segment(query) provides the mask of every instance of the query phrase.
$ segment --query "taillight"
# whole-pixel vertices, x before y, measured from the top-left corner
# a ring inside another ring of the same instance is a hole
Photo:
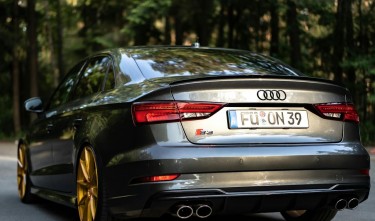
[[[338,104],[334,103],[336,104],[320,104],[314,105],[317,109],[325,118],[339,120],[346,121],[350,121],[354,122],[359,123],[359,116],[353,104],[341,104],[343,103]]]
[[[221,103],[213,103],[191,102],[140,102],[132,104],[132,109],[133,119],[136,124],[153,123],[168,122],[188,120],[206,118],[212,115],[225,105]]]

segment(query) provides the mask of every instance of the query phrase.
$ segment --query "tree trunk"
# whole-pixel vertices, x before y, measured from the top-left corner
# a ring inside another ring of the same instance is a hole
[[[164,37],[164,41],[163,39],[164,44],[169,45],[171,44],[171,28],[170,19],[169,15],[166,15],[165,18],[165,22]]]
[[[235,25],[234,6],[232,2],[229,4],[228,11],[228,21],[229,29],[227,35],[228,33],[228,38],[227,36],[228,42],[228,46],[229,48],[233,48],[234,46],[234,27]]]
[[[199,42],[201,46],[208,46],[210,39],[211,31],[210,16],[212,11],[213,13],[213,1],[211,0],[206,0],[202,1],[200,0],[196,2],[199,9],[196,15],[195,21],[196,25],[196,29],[197,37],[199,37]]]
[[[220,9],[218,27],[218,36],[216,44],[217,47],[224,47],[224,35],[225,17],[225,13],[224,13],[226,9],[227,1],[225,0],[221,0],[220,3]]]
[[[294,1],[290,0],[287,1],[288,8],[287,13],[287,17],[288,31],[290,47],[291,47],[290,54],[290,65],[294,67],[301,70],[302,69],[301,60],[301,48],[299,35],[300,35],[299,25],[297,17],[297,7]]]
[[[58,69],[58,76],[56,76],[60,81],[63,76],[64,76],[65,72],[64,67],[63,48],[63,28],[61,14],[61,7],[60,0],[58,0],[56,1],[57,19],[57,51]]]
[[[147,24],[149,23],[147,21],[146,24],[141,24],[134,27],[135,35],[134,40],[134,44],[137,45],[146,45],[148,43],[149,39],[149,35],[148,30],[149,32],[150,28]]]
[[[354,42],[353,17],[352,19],[352,0],[346,0],[345,3],[345,15],[346,23],[345,21],[346,35],[347,55],[347,59],[350,60],[354,58],[355,47]],[[347,73],[349,90],[351,91],[355,104],[357,99],[356,82],[356,75],[354,67],[349,67],[346,72]]]
[[[256,1],[256,5],[255,14],[256,15],[254,19],[255,21],[254,25],[255,39],[255,48],[256,52],[260,53],[261,51],[261,41],[260,26],[261,18],[260,7],[261,1]]]
[[[240,5],[236,7],[236,13],[237,11],[236,18],[236,23],[235,27],[236,32],[235,45],[236,48],[248,50],[250,49],[251,41],[248,40],[253,38],[252,37],[251,33],[252,34],[249,30],[249,24],[246,22],[241,20],[244,16],[244,11],[242,6]],[[256,51],[259,52],[258,42],[259,37],[258,32],[255,33],[256,43]],[[259,22],[259,18],[257,18],[257,22]],[[257,24],[258,28],[259,30],[259,27]]]
[[[38,96],[38,88],[37,61],[38,56],[37,47],[37,38],[36,23],[35,4],[35,0],[27,0],[27,18],[28,22],[27,27],[28,49],[28,69],[30,76],[30,96],[33,97]]]
[[[171,19],[172,23],[172,27],[171,27],[174,31],[174,44],[177,45],[182,45],[184,40],[183,37],[183,33],[184,31],[182,18],[181,11],[181,5],[180,1],[172,1],[172,3],[171,7],[169,11],[170,14],[169,15]]]
[[[13,89],[13,122],[14,130],[15,134],[18,134],[21,130],[20,104],[20,74],[19,65],[18,46],[17,41],[18,43],[18,31],[19,27],[18,12],[18,0],[13,0],[13,20],[12,18],[13,26],[14,42],[12,52],[12,72],[13,79],[12,83]]]
[[[279,22],[278,7],[277,0],[271,0],[270,8],[271,22],[270,20],[271,32],[271,36],[270,51],[270,55],[274,57],[277,57],[279,53]]]
[[[332,63],[333,61],[333,71],[335,79],[335,81],[342,83],[343,75],[343,71],[341,65],[340,65],[343,60],[344,52],[344,16],[345,16],[343,8],[343,1],[346,1],[344,0],[338,0],[337,5],[336,19],[336,23],[334,33],[334,45],[333,58]]]

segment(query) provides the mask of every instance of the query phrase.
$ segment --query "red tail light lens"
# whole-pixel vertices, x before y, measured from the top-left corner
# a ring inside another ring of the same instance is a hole
[[[359,116],[353,104],[318,104],[314,106],[316,107],[316,109],[325,117],[331,119],[346,121],[350,121],[354,122],[359,123]]]
[[[190,120],[195,119],[206,118],[212,115],[225,105],[221,103],[211,103],[189,102],[141,102],[139,103],[134,103],[132,106],[132,112],[134,121],[136,124],[168,122],[175,121]]]

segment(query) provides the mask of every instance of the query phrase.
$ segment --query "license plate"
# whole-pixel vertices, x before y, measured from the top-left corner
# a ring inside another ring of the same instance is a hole
[[[302,110],[294,111],[296,110],[229,110],[228,113],[229,129],[250,128],[308,128],[309,126],[307,112]]]

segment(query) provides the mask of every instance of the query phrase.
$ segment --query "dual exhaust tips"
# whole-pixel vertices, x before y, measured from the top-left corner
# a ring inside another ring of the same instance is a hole
[[[339,211],[346,209],[356,209],[359,204],[359,199],[357,198],[352,198],[348,200],[344,199],[338,199],[335,203],[334,208]]]
[[[175,213],[171,213],[181,219],[185,219],[189,218],[194,215],[198,217],[199,218],[205,218],[209,217],[212,213],[212,207],[206,204],[198,204],[194,205],[179,205],[174,208]]]
[[[212,213],[212,208],[210,205],[206,204],[202,204],[188,205],[181,204],[175,207],[174,207],[172,215],[176,216],[181,219],[185,219],[189,218],[194,215],[195,216],[199,218],[205,218],[209,217]],[[335,201],[334,205],[334,209],[338,210],[339,211],[346,209],[356,209],[359,204],[359,199],[354,197],[348,200],[343,198],[341,198]]]

